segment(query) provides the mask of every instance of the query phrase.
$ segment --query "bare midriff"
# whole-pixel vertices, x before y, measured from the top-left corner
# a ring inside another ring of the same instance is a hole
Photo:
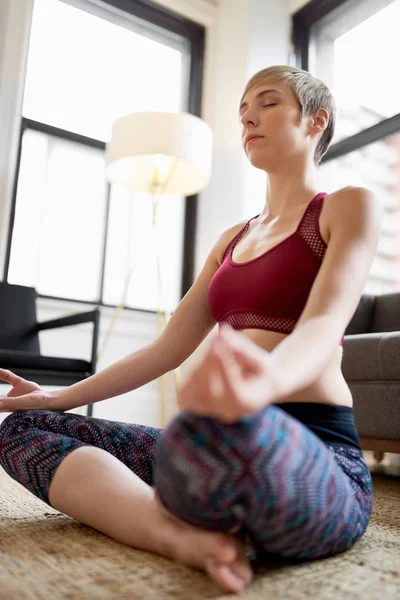
[[[353,406],[353,401],[351,392],[343,376],[341,368],[341,363],[343,352],[342,346],[338,345],[334,355],[330,362],[316,381],[311,385],[302,389],[295,393],[279,399],[279,403],[284,402],[310,402],[334,404],[338,405]],[[256,329],[243,329],[239,331],[264,349],[271,352],[288,334]]]

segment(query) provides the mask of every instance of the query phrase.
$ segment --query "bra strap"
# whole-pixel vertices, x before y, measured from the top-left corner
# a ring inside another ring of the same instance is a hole
[[[256,215],[256,216],[251,218],[239,231],[232,239],[227,246],[224,253],[222,258],[222,262],[223,262],[230,251],[238,242],[241,238],[246,232],[249,226],[250,221],[254,219],[260,215]]]

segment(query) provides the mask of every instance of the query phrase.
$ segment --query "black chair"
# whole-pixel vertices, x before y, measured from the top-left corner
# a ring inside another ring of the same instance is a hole
[[[61,386],[67,386],[83,380],[95,373],[96,367],[100,313],[98,308],[88,312],[80,313],[40,323],[37,322],[36,301],[37,293],[34,288],[0,282],[0,367],[10,370],[22,377],[34,381],[40,385]],[[40,351],[39,332],[44,330],[80,324],[87,322],[94,322],[91,355],[91,361],[86,361],[78,359],[43,356]],[[94,406],[90,403],[87,407],[87,415],[92,416]]]

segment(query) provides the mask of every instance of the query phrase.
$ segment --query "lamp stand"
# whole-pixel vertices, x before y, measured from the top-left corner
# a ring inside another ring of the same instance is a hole
[[[166,407],[165,394],[164,375],[158,378],[160,398],[160,412],[161,428],[165,428],[166,424]],[[157,276],[159,296],[161,300],[161,306],[166,307],[166,303],[164,297],[162,285],[161,270],[160,251],[159,244],[156,243],[156,260]],[[163,311],[157,311],[157,335],[159,336],[168,323],[171,316],[171,314],[165,307]],[[153,218],[152,224],[155,235],[154,237],[157,238],[156,227],[158,203],[159,196],[155,193],[152,194]],[[174,370],[175,386],[175,393],[177,399],[178,389],[181,379],[181,371],[179,366]]]
[[[98,366],[101,359],[103,358],[108,341],[114,328],[115,323],[126,302],[126,298],[134,266],[130,267],[126,278],[120,303],[116,308],[114,312],[100,352],[98,354],[96,364]],[[164,377],[166,375],[162,375],[158,380],[160,400],[160,414],[161,428],[165,428],[166,424],[166,407]],[[161,301],[161,306],[166,307],[162,288],[161,269],[159,244],[156,243],[156,262],[157,278],[159,297]],[[163,311],[157,310],[156,315],[157,336],[159,336],[168,323],[172,313],[165,309]],[[153,190],[152,197],[152,204],[153,212],[152,225],[155,238],[157,242],[157,235],[156,228],[158,201],[159,195]],[[181,378],[180,366],[174,370],[176,398]],[[130,260],[130,236],[128,236],[127,245],[127,260]],[[91,411],[88,409],[88,416],[91,416]],[[130,210],[132,210],[132,201],[130,204]]]

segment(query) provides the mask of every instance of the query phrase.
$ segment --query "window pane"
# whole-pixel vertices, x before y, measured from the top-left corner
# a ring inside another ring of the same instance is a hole
[[[23,109],[24,117],[106,142],[110,139],[113,122],[125,114],[144,111],[164,111],[177,112],[187,110],[190,49],[188,40],[138,19],[127,13],[105,4],[86,0],[35,0],[28,59]],[[158,295],[155,247],[151,237],[151,198],[140,195],[130,204],[128,191],[113,186],[111,193],[111,210],[106,252],[106,267],[103,302],[119,304],[126,275],[126,239],[131,241],[130,253],[137,263],[128,292],[126,305],[151,310],[158,308],[175,308],[180,299],[184,213],[184,198],[167,197],[161,201],[157,238],[162,242],[162,267],[165,303]],[[27,198],[17,206],[17,213],[25,215],[32,209],[35,235],[31,235],[35,252],[26,257],[24,247],[26,238],[21,217],[15,231],[10,278],[34,282],[43,294],[81,299],[97,299],[100,283],[100,271],[103,254],[103,237],[98,238],[98,225],[86,229],[86,248],[79,245],[76,250],[77,257],[86,249],[86,257],[90,264],[90,277],[85,273],[84,286],[79,279],[79,271],[74,267],[69,281],[65,281],[65,269],[71,267],[69,238],[54,233],[53,222],[72,202],[64,193],[66,177],[59,164],[59,180],[54,182],[51,197],[40,178],[38,168],[28,175],[21,173],[22,180],[19,184],[22,190],[35,177],[39,180],[35,209]],[[99,223],[104,219],[104,165],[103,157],[97,180],[85,193],[91,203],[92,219]],[[65,265],[58,271],[60,282],[50,278],[52,253],[48,254],[51,243],[57,243],[59,254],[65,256]],[[49,167],[46,162],[48,138],[43,142],[38,134],[35,144],[44,144],[41,168],[46,174]],[[69,231],[74,240],[80,236],[80,222],[73,222]],[[77,183],[74,198],[78,198],[83,178],[68,177]],[[82,149],[70,160],[79,162]],[[27,168],[24,156],[23,169]]]
[[[110,199],[109,230],[109,242],[107,246],[106,272],[104,292],[104,302],[118,305],[122,300],[125,283],[129,281],[125,305],[134,308],[149,310],[167,309],[173,312],[180,300],[180,287],[182,272],[182,234],[184,223],[184,198],[177,196],[164,196],[159,201],[156,229],[152,227],[152,202],[150,194],[131,194],[121,186],[113,185]],[[156,251],[159,248],[161,279],[161,295],[159,294]]]
[[[28,129],[23,136],[21,162],[18,183],[15,221],[13,233],[8,281],[12,283],[36,287],[38,293],[95,302],[99,298],[106,201],[106,186],[104,178],[104,152]]]
[[[384,213],[380,239],[376,255],[372,265],[364,292],[378,294],[400,291],[400,134],[396,134],[371,144],[337,159],[328,161],[318,167],[318,180],[320,189],[330,192],[349,185],[366,187],[372,190],[384,207]]]
[[[22,116],[106,142],[110,138],[112,122],[124,115],[133,112],[160,110],[173,112],[182,110],[183,84],[186,76],[187,58],[186,41],[180,38],[164,44],[131,30],[140,28],[126,15],[122,17],[103,9],[104,19],[57,0],[35,0],[32,23]],[[81,2],[83,7],[94,11],[93,3]],[[181,47],[182,51],[177,50],[173,45]]]
[[[334,95],[337,107],[337,124],[333,143],[352,135],[400,112],[400,89],[396,75],[398,71],[398,57],[400,53],[400,37],[398,32],[400,20],[400,0],[350,0],[316,24],[311,30],[310,57],[310,72],[319,77],[328,85]]]

